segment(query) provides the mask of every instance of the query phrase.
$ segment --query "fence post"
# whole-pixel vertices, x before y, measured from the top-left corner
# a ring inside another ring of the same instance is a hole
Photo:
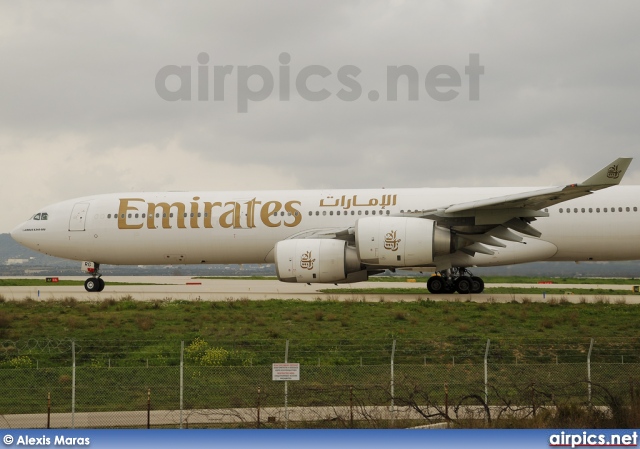
[[[183,423],[183,410],[184,388],[184,341],[181,341],[180,362],[180,370],[179,377],[180,377],[179,381],[180,385],[179,384],[180,393],[179,391],[180,402],[179,407],[180,405],[180,424],[179,428],[182,429]]]
[[[72,340],[72,417],[71,429],[75,429],[75,413],[76,391],[76,363],[75,344],[75,340]]]
[[[259,430],[260,426],[260,417],[261,397],[261,387],[258,387],[257,394],[258,392],[257,401],[257,427]]]
[[[50,424],[51,406],[51,396],[50,392],[48,392],[47,399],[47,429],[50,429]]]
[[[488,408],[488,357],[490,345],[490,339],[487,340],[485,355],[484,360],[484,364],[485,386],[485,403]],[[485,420],[489,419],[485,416]]]
[[[352,384],[349,388],[350,392],[350,428],[353,429],[353,388]]]
[[[288,381],[284,380],[284,394],[285,416],[285,429],[288,429],[288,417],[289,419],[288,410]],[[286,340],[285,349],[285,362],[283,363],[288,363],[289,340]]]
[[[447,382],[444,383],[445,397],[445,420],[447,423],[447,427],[448,425],[450,420],[449,413],[449,391]]]
[[[390,408],[391,413],[392,427],[395,422],[395,415],[394,400],[395,396],[394,387],[394,360],[396,345],[396,339],[393,340],[390,367],[390,373],[391,377],[390,381],[391,403],[391,410]]]
[[[588,401],[590,407],[592,404],[592,395],[591,374],[591,356],[594,342],[594,338],[591,338],[587,361],[587,365],[588,385]]]
[[[149,387],[148,391],[147,414],[147,429],[150,429],[150,413],[151,409],[150,388]]]

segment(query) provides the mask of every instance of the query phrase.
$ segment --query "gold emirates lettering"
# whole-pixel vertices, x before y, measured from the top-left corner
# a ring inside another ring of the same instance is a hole
[[[302,220],[302,215],[296,206],[301,206],[301,202],[296,200],[289,201],[284,204],[278,201],[268,201],[264,203],[254,198],[243,203],[232,201],[223,203],[219,202],[199,202],[200,197],[194,197],[192,202],[187,204],[180,202],[169,203],[165,202],[151,203],[142,198],[121,198],[118,213],[118,229],[142,229],[145,225],[145,218],[140,219],[130,218],[134,214],[146,214],[146,229],[170,229],[174,227],[181,229],[211,228],[218,226],[222,228],[248,229],[257,227],[257,220],[267,227],[294,227],[299,225]],[[214,212],[220,212],[219,217],[214,217]],[[283,210],[288,213],[283,216],[279,213]],[[200,212],[202,217],[197,216]]]

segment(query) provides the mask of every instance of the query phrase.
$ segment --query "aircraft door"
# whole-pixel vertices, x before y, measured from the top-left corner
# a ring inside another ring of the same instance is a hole
[[[85,224],[87,213],[88,213],[89,203],[78,203],[74,205],[71,215],[69,225],[69,231],[85,231]]]

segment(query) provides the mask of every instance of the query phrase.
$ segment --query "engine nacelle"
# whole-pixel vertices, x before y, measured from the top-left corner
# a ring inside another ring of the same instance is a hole
[[[361,265],[354,248],[348,246],[344,240],[324,239],[292,239],[278,242],[275,247],[275,263],[277,275],[280,281],[287,282],[310,283],[333,283],[362,281],[367,279],[367,271],[361,269]]]
[[[357,253],[362,263],[366,264],[393,267],[427,266],[433,264],[435,256],[450,254],[454,251],[454,237],[448,230],[437,227],[433,220],[407,217],[373,217],[360,219],[356,223],[356,230],[355,230]]]

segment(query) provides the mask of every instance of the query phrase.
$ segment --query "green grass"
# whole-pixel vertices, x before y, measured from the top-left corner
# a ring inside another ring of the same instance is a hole
[[[415,301],[411,302],[387,302],[382,295],[377,302],[274,300],[257,301],[233,300],[222,302],[182,301],[136,301],[129,299],[107,299],[97,302],[81,302],[73,299],[38,301],[31,299],[17,301],[0,299],[0,340],[74,340],[92,341],[95,348],[82,356],[87,364],[90,360],[89,352],[113,353],[113,343],[129,352],[133,347],[140,355],[128,353],[127,357],[137,360],[148,358],[145,354],[162,355],[165,342],[193,341],[197,336],[209,341],[262,341],[281,345],[283,340],[312,340],[304,354],[313,361],[324,354],[321,342],[338,340],[352,343],[397,339],[416,340],[471,338],[481,341],[488,339],[528,339],[541,337],[560,340],[570,338],[628,337],[637,335],[638,306],[611,300],[605,296],[596,298],[593,303],[575,304],[549,298],[548,302],[495,303]],[[10,352],[0,350],[0,363],[11,356]]]
[[[483,395],[483,360],[487,339],[491,339],[490,366],[492,402],[499,396],[518,404],[532,396],[531,384],[541,393],[537,401],[548,401],[548,391],[564,400],[586,401],[585,365],[591,337],[596,340],[592,355],[594,380],[620,395],[626,395],[633,380],[638,378],[640,337],[637,332],[638,306],[612,302],[604,296],[594,303],[574,304],[562,301],[509,303],[441,302],[426,300],[407,302],[388,302],[381,296],[377,302],[276,300],[250,301],[241,299],[218,302],[188,301],[135,301],[129,298],[82,302],[70,297],[60,300],[0,300],[0,404],[0,413],[40,413],[46,410],[46,395],[52,393],[54,413],[70,411],[71,380],[71,340],[75,341],[77,374],[76,411],[125,410],[145,410],[148,388],[152,391],[153,409],[177,409],[179,402],[180,341],[185,341],[185,408],[255,407],[258,385],[262,388],[261,406],[282,406],[282,383],[272,382],[270,364],[283,361],[285,340],[290,340],[288,361],[302,363],[302,381],[289,383],[289,404],[293,406],[349,405],[349,385],[355,386],[356,404],[388,404],[389,365],[392,340],[396,340],[396,398],[407,398],[418,391],[437,402],[442,401],[446,382],[452,404],[469,394]],[[212,360],[225,366],[203,366],[201,355],[210,349],[221,357]],[[195,349],[198,336],[207,342],[198,355]]]

